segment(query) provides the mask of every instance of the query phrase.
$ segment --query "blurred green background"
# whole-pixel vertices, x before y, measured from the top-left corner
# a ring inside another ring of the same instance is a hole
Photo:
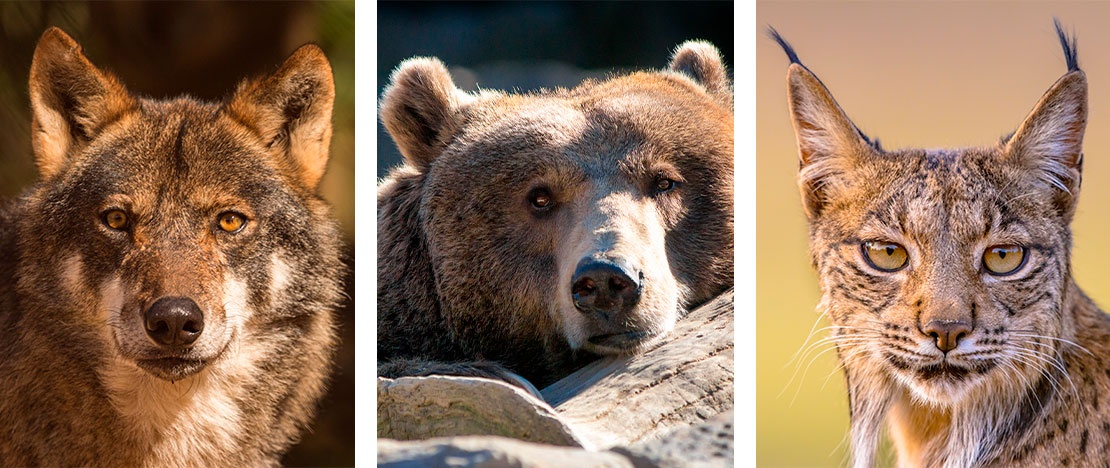
[[[773,26],[794,45],[803,63],[822,79],[850,117],[870,136],[880,138],[885,148],[974,146],[991,144],[1017,127],[1045,91],[1067,70],[1052,24],[1053,16],[1078,33],[1079,65],[1087,72],[1090,86],[1090,113],[1085,145],[1084,181],[1074,228],[1073,272],[1080,286],[1100,305],[1110,304],[1110,277],[1104,259],[1110,257],[1110,245],[1103,240],[1110,227],[1104,206],[1110,195],[1110,107],[1110,4],[1089,2],[1009,2],[925,3],[764,1],[757,4],[756,52],[757,132],[757,459],[760,466],[825,466],[846,464],[847,403],[844,383],[833,352],[788,364],[792,355],[806,344],[806,337],[817,319],[818,288],[808,255],[807,230],[796,184],[797,150],[787,108],[785,75],[788,61],[780,47],[764,36],[766,26]]]
[[[349,301],[340,312],[343,344],[337,355],[337,371],[313,429],[283,460],[285,465],[326,466],[354,465],[354,292],[353,285],[354,243],[354,2],[154,2],[110,1],[102,2],[0,2],[0,199],[12,198],[36,179],[30,140],[30,108],[26,81],[36,40],[48,26],[59,26],[79,42],[92,62],[117,74],[131,92],[160,99],[186,94],[202,99],[219,100],[229,95],[241,79],[271,72],[298,46],[310,41],[321,45],[332,63],[336,84],[333,137],[328,171],[321,185],[321,193],[330,202],[343,227],[347,246],[346,259],[351,269],[346,282]]]

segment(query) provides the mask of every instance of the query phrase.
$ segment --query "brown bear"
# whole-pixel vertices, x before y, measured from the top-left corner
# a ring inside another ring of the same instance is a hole
[[[678,47],[667,70],[630,73],[599,81],[588,80],[576,87],[520,95],[487,90],[469,94],[456,88],[444,64],[434,58],[412,58],[396,68],[382,98],[381,119],[405,159],[378,186],[378,348],[381,376],[442,374],[483,375],[512,380],[511,370],[542,388],[599,355],[637,352],[664,338],[685,311],[725,291],[733,282],[733,118],[731,81],[715,46],[694,40]]]

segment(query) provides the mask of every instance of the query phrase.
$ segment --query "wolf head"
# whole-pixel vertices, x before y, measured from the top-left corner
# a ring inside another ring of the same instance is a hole
[[[39,332],[51,340],[69,344],[165,380],[182,380],[219,362],[276,352],[311,333],[301,327],[330,328],[330,320],[318,319],[336,301],[339,265],[336,228],[316,190],[327,163],[334,89],[329,62],[318,47],[309,44],[296,50],[275,73],[243,83],[224,103],[205,103],[187,97],[157,101],[131,95],[115,77],[91,64],[75,41],[55,27],[45,32],[35,51],[30,76],[33,147],[41,179],[25,200],[28,216],[20,220],[21,258],[18,287],[22,295],[52,318]],[[62,284],[59,291],[43,285]]]

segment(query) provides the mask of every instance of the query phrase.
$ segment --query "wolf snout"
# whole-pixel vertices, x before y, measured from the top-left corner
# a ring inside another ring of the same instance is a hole
[[[191,347],[200,336],[204,329],[204,315],[198,305],[191,299],[184,297],[163,297],[158,300],[145,311],[144,318],[145,330],[150,338],[164,347],[183,348]]]
[[[599,260],[591,258],[585,258],[579,262],[571,280],[573,302],[576,309],[586,315],[607,322],[614,321],[626,316],[639,302],[643,284],[643,274],[635,272],[620,260]]]

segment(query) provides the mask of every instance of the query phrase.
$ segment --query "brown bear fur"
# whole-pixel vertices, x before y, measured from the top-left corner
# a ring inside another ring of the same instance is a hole
[[[689,41],[678,48],[667,70],[622,74],[603,81],[586,81],[577,87],[523,95],[484,90],[471,95],[456,88],[445,66],[435,58],[413,58],[399,65],[383,95],[381,118],[406,160],[378,186],[378,332],[379,372],[386,376],[443,373],[474,375],[496,374],[499,364],[543,387],[596,355],[635,352],[661,340],[686,310],[721,293],[733,283],[733,122],[731,84],[717,49],[705,42]],[[630,311],[616,316],[580,313],[570,280],[588,260],[611,261],[623,266],[637,287]]]

